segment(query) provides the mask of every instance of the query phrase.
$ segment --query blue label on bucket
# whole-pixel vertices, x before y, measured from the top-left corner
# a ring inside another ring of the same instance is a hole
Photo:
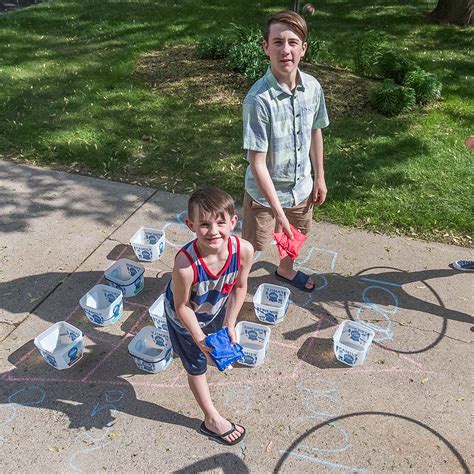
[[[45,352],[41,351],[41,353],[46,361],[47,363],[56,368],[57,367],[57,363],[55,358],[51,355]]]
[[[244,356],[238,361],[244,364],[249,365],[251,366],[256,365],[257,360],[257,356],[254,354],[249,353],[244,350]]]
[[[281,290],[277,288],[269,287],[271,288],[265,287],[264,290],[264,295],[266,299],[272,303],[282,304],[287,297],[287,293],[285,290]]]
[[[244,326],[244,333],[250,341],[257,341],[263,343],[265,339],[267,331],[268,330],[266,330],[262,328],[256,328],[252,327]]]

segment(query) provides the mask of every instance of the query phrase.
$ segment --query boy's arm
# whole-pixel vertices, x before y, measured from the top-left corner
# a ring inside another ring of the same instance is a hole
[[[206,336],[200,327],[193,309],[189,305],[190,293],[194,278],[194,272],[185,254],[179,253],[176,258],[172,276],[173,284],[173,297],[176,312],[182,324],[190,333],[193,339],[206,356],[212,349],[205,345],[203,341]]]
[[[236,283],[228,299],[226,307],[226,313],[223,325],[223,328],[227,326],[231,340],[231,344],[236,343],[235,327],[236,321],[245,299],[247,292],[247,282],[249,273],[252,266],[254,255],[254,250],[251,244],[247,240],[240,239],[240,263],[241,263]]]
[[[321,128],[314,128],[311,133],[310,157],[315,176],[313,187],[313,193],[312,197],[314,203],[319,206],[323,204],[326,198],[327,193],[327,189],[325,181],[323,157],[323,140]]]
[[[279,200],[271,177],[266,164],[266,159],[267,153],[248,150],[248,158],[250,162],[250,167],[253,175],[260,190],[272,209],[277,223],[277,231],[283,230],[290,239],[293,239],[293,234],[290,227],[290,224],[284,212]]]

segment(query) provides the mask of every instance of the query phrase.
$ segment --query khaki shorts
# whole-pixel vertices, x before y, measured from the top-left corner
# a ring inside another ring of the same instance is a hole
[[[275,230],[275,221],[272,209],[261,205],[252,199],[250,195],[246,192],[244,197],[243,206],[243,222],[242,237],[252,243],[256,251],[261,251],[270,243],[273,238],[273,233]],[[310,193],[309,197],[297,206],[283,209],[287,218],[292,225],[304,234],[306,234],[310,231],[312,220],[312,212],[313,204]]]

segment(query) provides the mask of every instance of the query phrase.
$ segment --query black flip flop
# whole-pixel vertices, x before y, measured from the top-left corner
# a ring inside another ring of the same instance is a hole
[[[316,286],[313,281],[313,288],[308,288],[305,286],[310,276],[300,271],[297,271],[295,277],[291,280],[278,274],[275,270],[275,277],[280,280],[281,280],[289,284],[302,291],[310,293],[314,290]]]
[[[205,425],[205,422],[202,422],[200,428],[200,432],[205,435],[214,439],[221,443],[226,445],[231,446],[235,445],[242,441],[244,437],[246,432],[245,428],[241,427],[245,430],[241,433],[240,437],[235,440],[230,442],[222,438],[238,431],[234,423],[231,422],[231,426],[232,426],[230,430],[222,434],[218,434],[209,430]]]

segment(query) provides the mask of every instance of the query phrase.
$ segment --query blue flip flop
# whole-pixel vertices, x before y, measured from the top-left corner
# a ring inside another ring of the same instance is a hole
[[[313,283],[313,288],[308,288],[305,286],[310,276],[298,270],[295,277],[291,280],[278,274],[275,270],[275,275],[277,279],[281,280],[289,284],[302,291],[310,293],[310,292],[314,291],[316,285]]]

